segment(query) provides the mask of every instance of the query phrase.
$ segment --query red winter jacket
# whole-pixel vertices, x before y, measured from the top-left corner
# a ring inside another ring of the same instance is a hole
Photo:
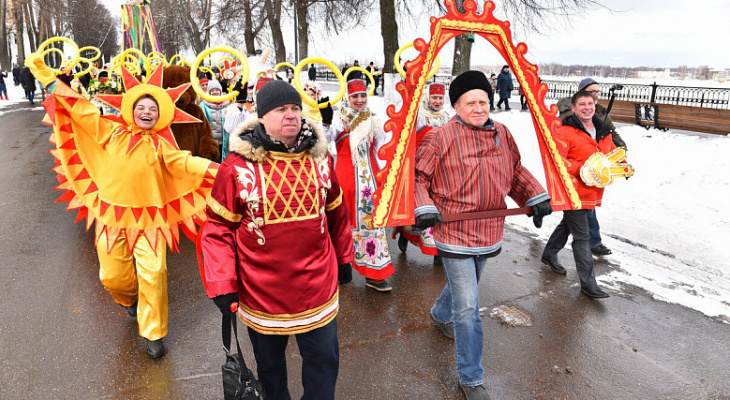
[[[574,115],[570,115],[563,120],[563,126],[557,130],[556,141],[560,153],[563,158],[574,185],[579,195],[583,209],[593,209],[601,205],[603,188],[587,186],[580,178],[580,170],[588,158],[597,152],[607,154],[616,148],[613,142],[609,127],[598,117],[593,116],[593,123],[596,129],[596,140],[592,138],[578,118]]]

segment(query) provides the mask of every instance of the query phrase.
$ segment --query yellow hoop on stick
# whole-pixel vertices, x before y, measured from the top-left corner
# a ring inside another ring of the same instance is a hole
[[[364,73],[369,79],[371,84],[370,90],[366,93],[368,97],[369,96],[372,95],[375,89],[375,83],[372,74],[362,67],[356,66],[357,67],[352,67],[347,70],[344,75],[344,80],[347,81],[347,78],[351,72],[356,71],[360,71]]]
[[[285,66],[291,68],[292,70],[296,68],[293,64],[286,62],[281,62],[274,67],[274,70],[278,71],[279,68]],[[276,74],[278,73],[275,73],[273,74],[275,79],[282,79]]]
[[[174,54],[168,61],[168,65],[180,65],[180,62],[185,61],[180,54]]]
[[[86,51],[95,51],[96,55],[93,57],[83,57],[85,58],[91,62],[98,60],[101,56],[101,52],[99,48],[92,46],[86,46],[79,49],[79,55],[81,58],[81,54]]]
[[[152,71],[151,64],[150,66],[149,61],[143,52],[135,48],[129,48],[120,55],[122,61],[121,65],[126,65],[126,57],[136,58],[137,62],[137,70],[139,75],[142,75],[140,60],[149,76]]]
[[[239,60],[241,69],[235,76],[241,76],[241,84],[244,88],[248,80],[249,68],[247,58],[239,51],[229,46],[215,46],[205,50],[198,55],[192,65],[190,72],[190,80],[194,90],[202,99],[214,102],[221,102],[235,98],[240,93],[236,90],[232,91],[226,95],[216,96],[212,96],[204,92],[200,86],[198,75],[199,64],[202,62],[205,57],[216,52],[223,52],[231,54]],[[227,57],[234,61],[236,61],[233,58]]]
[[[186,68],[191,68],[191,63],[185,60],[179,60],[176,65],[183,66],[188,67]]]
[[[139,64],[139,60],[133,61],[127,61],[122,55],[118,55],[112,59],[111,65],[111,71],[121,75],[121,68],[125,68],[131,73],[135,75],[141,75],[141,68]],[[133,58],[135,56],[130,56]],[[118,70],[118,72],[114,71]]]
[[[304,92],[300,77],[302,68],[308,64],[316,63],[324,65],[331,69],[336,75],[340,88],[338,93],[334,98],[329,101],[330,104],[334,104],[341,100],[345,95],[346,85],[345,79],[339,69],[331,62],[320,57],[308,57],[298,63],[294,71],[294,78],[293,82],[295,87],[302,97],[303,100],[312,106],[317,107],[321,109],[326,108],[327,104],[326,103],[320,104]]]
[[[158,67],[157,66],[161,63],[164,67],[168,67],[170,64],[166,58],[165,55],[160,52],[156,51],[152,51],[147,55],[147,59],[149,62],[150,66]],[[152,62],[156,60],[159,62],[157,64],[153,64],[154,63]]]
[[[87,63],[87,65],[88,65],[86,69],[81,71],[78,73],[74,74],[74,78],[77,78],[91,72],[93,65],[91,60],[84,57],[79,57],[79,62]]]
[[[394,60],[394,64],[395,68],[400,74],[404,78],[406,78],[406,72],[400,64],[400,57],[403,51],[409,48],[414,46],[413,41],[403,46],[395,53]],[[437,72],[440,66],[440,57],[441,56],[437,55],[433,65],[426,79],[427,80],[431,79]]]
[[[42,54],[44,53],[44,49],[49,45],[54,42],[59,41],[65,42],[71,46],[74,52],[74,55],[72,59],[65,62],[63,60],[61,66],[65,68],[66,70],[71,69],[78,63],[80,54],[78,46],[75,42],[70,39],[64,37],[57,36],[48,39],[41,43],[41,45],[37,48],[36,52]],[[65,72],[60,69],[52,69],[53,72],[57,74],[61,74]],[[62,50],[59,49],[60,52],[65,55]]]

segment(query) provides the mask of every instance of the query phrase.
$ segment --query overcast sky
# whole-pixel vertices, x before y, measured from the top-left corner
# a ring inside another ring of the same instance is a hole
[[[542,34],[517,35],[514,40],[528,43],[527,60],[533,63],[558,62],[564,64],[572,63],[636,67],[641,66],[665,67],[709,65],[714,68],[730,68],[730,0],[724,0],[603,0],[602,4],[614,11],[602,9],[593,10],[572,19],[570,24],[560,23],[561,28]],[[382,63],[382,38],[379,32],[379,21],[374,14],[365,27],[326,42],[320,37],[315,39],[311,53],[324,54],[334,58],[341,55],[363,58],[373,58]],[[401,45],[419,37],[428,40],[430,26],[427,18],[422,18],[422,23],[411,33],[408,26],[402,26],[400,37]],[[485,40],[477,41],[472,63],[494,63],[494,58],[499,56]],[[450,65],[453,51],[450,45],[442,54],[443,62]],[[497,17],[502,19],[499,0],[495,0]]]
[[[513,32],[514,40],[528,43],[527,60],[535,64],[554,62],[565,64],[611,65],[615,67],[628,66],[675,67],[680,65],[695,66],[708,65],[713,68],[730,69],[730,0],[601,0],[602,4],[614,11],[595,9],[572,19],[570,24],[558,22],[560,28],[541,34],[522,34]],[[362,65],[372,61],[383,65],[382,43],[378,10],[374,9],[366,23],[354,30],[337,35],[320,31],[312,32],[309,55],[322,56],[338,63],[358,59]],[[399,40],[402,45],[420,37],[428,40],[430,25],[427,16],[423,16],[416,27],[401,23]],[[472,64],[501,64],[500,56],[485,40],[477,40],[472,56]],[[288,53],[293,59],[294,33],[291,23],[283,28]],[[441,53],[442,63],[450,66],[454,48],[449,44]],[[122,0],[104,0],[110,9],[118,15]],[[495,0],[497,18],[504,18],[499,0]],[[313,20],[309,28],[314,30],[322,25]],[[405,53],[404,58],[411,58],[415,55]],[[154,16],[154,0],[151,3]]]

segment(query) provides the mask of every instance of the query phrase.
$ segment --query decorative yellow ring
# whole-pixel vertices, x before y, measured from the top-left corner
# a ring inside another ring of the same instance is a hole
[[[61,67],[62,69],[65,62],[64,57],[65,59],[65,54],[61,49],[52,47],[52,48],[45,49],[40,55],[41,59],[45,59],[46,56],[54,52],[59,54],[61,59]]]
[[[367,92],[367,96],[371,96],[375,89],[375,84],[374,79],[371,73],[370,73],[365,69],[361,67],[357,66],[355,66],[350,68],[345,72],[344,77],[345,81],[347,81],[347,78],[351,72],[356,71],[360,71],[364,73],[369,79],[371,84],[370,90]]]
[[[83,62],[88,64],[86,65],[88,65],[86,69],[81,71],[78,73],[74,74],[74,78],[77,78],[91,72],[93,65],[91,60],[84,57],[79,57],[79,62]]]
[[[147,55],[147,59],[149,62],[150,66],[158,67],[157,66],[161,63],[164,67],[168,67],[170,64],[166,58],[165,55],[160,52],[156,51],[152,51]],[[155,60],[159,60],[160,61],[156,64],[151,63]]]
[[[249,68],[247,58],[239,51],[229,46],[215,46],[205,50],[198,55],[192,65],[190,72],[190,80],[194,90],[202,99],[214,102],[221,102],[233,99],[240,93],[235,89],[226,95],[216,96],[212,96],[204,92],[200,86],[198,75],[199,64],[201,63],[206,56],[216,52],[225,52],[231,54],[239,60],[240,62],[241,69],[238,74],[241,78],[241,84],[244,88],[248,80]]]
[[[341,100],[344,97],[346,89],[346,82],[340,70],[331,62],[320,57],[308,57],[298,63],[294,71],[294,77],[293,81],[295,87],[302,97],[303,100],[312,106],[317,107],[321,109],[326,108],[327,104],[326,103],[320,104],[305,93],[301,81],[301,71],[303,67],[309,64],[316,63],[324,65],[331,69],[334,72],[339,84],[339,92],[335,97],[329,101],[330,104],[334,104]]]
[[[87,59],[92,62],[98,60],[101,56],[101,52],[99,48],[92,46],[86,46],[79,49],[79,57],[85,51],[95,51],[96,55],[93,57],[84,57]]]
[[[43,49],[53,42],[60,41],[68,43],[72,48],[74,52],[74,57],[66,63],[67,62],[62,62],[62,67],[64,64],[66,69],[73,68],[77,64],[79,60],[79,50],[78,46],[75,42],[70,39],[64,37],[56,36],[48,39],[41,43],[41,45],[37,48],[36,52],[43,53]],[[57,74],[61,74],[64,72],[59,69],[51,69]]]
[[[293,69],[297,68],[292,64],[287,62],[281,62],[274,67],[274,70],[278,71],[279,68],[285,66]],[[274,75],[275,79],[281,79],[275,72]]]
[[[185,60],[179,60],[176,65],[183,66],[188,67],[186,68],[191,68],[191,63]]]
[[[406,72],[400,64],[400,56],[404,50],[414,46],[413,41],[403,46],[395,53],[394,60],[394,64],[395,68],[400,74],[404,78],[406,78]],[[440,66],[440,57],[441,56],[437,55],[431,70],[426,78],[427,81],[432,78],[437,72]]]
[[[151,76],[152,69],[148,59],[143,52],[135,48],[127,48],[121,55],[122,65],[125,65],[126,59],[128,57],[133,57],[137,56],[137,64],[139,65],[139,61],[141,60],[148,74],[148,78],[150,74]],[[140,75],[142,73],[141,68],[143,67],[138,66],[138,71]]]
[[[146,84],[140,84],[128,90],[122,99],[121,112],[123,118],[128,125],[134,126],[134,105],[137,100],[144,95],[148,94],[154,97],[158,106],[159,117],[157,122],[152,129],[154,131],[159,131],[170,125],[173,121],[176,107],[169,94],[162,88],[154,85]]]
[[[121,68],[125,68],[131,73],[135,75],[141,75],[141,68],[137,58],[137,62],[131,61],[125,61],[121,54],[113,58],[111,64],[111,71],[119,69],[118,75],[122,74],[121,73]]]
[[[178,62],[183,60],[182,56],[179,54],[175,54],[168,60],[168,64],[171,65],[180,65],[175,63],[176,59],[179,59]]]

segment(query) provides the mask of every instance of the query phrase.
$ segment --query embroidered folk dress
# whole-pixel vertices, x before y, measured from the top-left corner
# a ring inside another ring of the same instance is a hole
[[[342,107],[335,116],[331,125],[325,129],[328,140],[335,142],[337,153],[335,170],[344,194],[344,200],[350,212],[355,257],[353,263],[353,268],[366,277],[372,279],[384,279],[393,274],[394,270],[389,251],[385,228],[372,228],[372,216],[374,208],[373,195],[377,188],[375,173],[386,164],[375,155],[381,146],[389,141],[379,122],[367,108],[359,112],[347,107]]]
[[[449,115],[443,107],[440,111],[434,111],[430,106],[426,98],[421,104],[417,120],[416,135],[416,148],[426,134],[426,133],[447,123],[449,119]],[[436,256],[439,254],[433,236],[433,228],[427,228],[426,230],[416,231],[410,226],[403,227],[398,227],[393,230],[393,239],[395,239],[399,233],[404,236],[407,240],[421,249],[422,254]]]

